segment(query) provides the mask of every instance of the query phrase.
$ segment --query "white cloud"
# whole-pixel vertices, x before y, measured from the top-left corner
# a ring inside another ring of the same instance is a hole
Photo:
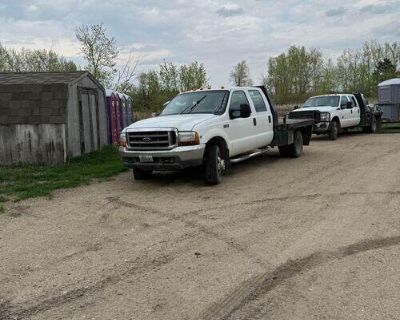
[[[143,68],[157,66],[164,58],[179,63],[189,63],[194,60],[204,62],[213,84],[227,84],[230,71],[234,64],[244,59],[248,60],[255,83],[265,71],[268,57],[277,55],[293,44],[317,47],[332,58],[347,47],[354,48],[369,40],[395,41],[399,39],[400,22],[398,18],[400,14],[400,6],[394,5],[395,1],[357,0],[352,2],[341,0],[330,2],[323,0],[284,0],[280,1],[262,0],[205,0],[201,1],[181,0],[162,1],[158,0],[116,0],[112,1],[84,0],[43,0],[34,2],[26,0],[3,0],[0,6],[0,40],[3,44],[18,48],[51,48],[68,57],[77,57],[79,53],[79,45],[74,36],[74,29],[81,24],[92,24],[104,22],[110,33],[116,38],[121,54],[120,61],[126,59],[132,52],[137,57],[141,57]]]

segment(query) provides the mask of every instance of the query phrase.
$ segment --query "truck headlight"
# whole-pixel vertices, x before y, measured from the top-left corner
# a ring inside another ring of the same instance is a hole
[[[200,142],[199,136],[197,132],[187,131],[189,132],[178,132],[178,144],[179,146],[183,146],[198,145]]]
[[[127,147],[127,145],[126,132],[121,132],[118,145],[122,147]]]
[[[329,122],[330,120],[330,113],[328,112],[322,112],[320,113],[321,121],[325,122]]]

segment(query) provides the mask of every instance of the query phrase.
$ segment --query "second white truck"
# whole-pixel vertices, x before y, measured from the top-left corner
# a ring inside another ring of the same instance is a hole
[[[123,162],[133,169],[135,179],[144,179],[150,176],[154,170],[176,170],[203,165],[206,181],[211,184],[217,184],[221,182],[221,178],[229,163],[238,162],[263,153],[270,147],[278,147],[281,155],[289,157],[299,157],[303,150],[303,145],[308,145],[311,139],[312,127],[319,119],[319,111],[306,111],[293,115],[286,121],[278,121],[277,112],[271,102],[264,87],[236,87],[238,88],[211,90],[200,90],[185,92],[178,95],[167,104],[159,116],[137,122],[124,129],[120,138],[120,152]],[[297,114],[301,119],[296,119]]]
[[[339,132],[358,127],[361,127],[364,132],[375,133],[379,127],[381,122],[382,112],[374,106],[369,106],[364,96],[359,93],[354,94],[335,94],[315,96],[308,99],[301,108],[294,110],[292,114],[298,117],[305,112],[306,117],[310,110],[320,111],[321,115],[321,121],[313,126],[313,133],[318,134],[327,134],[331,140],[336,140]]]

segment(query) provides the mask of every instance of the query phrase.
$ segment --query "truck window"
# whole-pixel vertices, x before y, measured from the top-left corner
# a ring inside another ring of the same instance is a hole
[[[357,104],[354,96],[351,96],[351,99],[353,108],[358,106],[357,105]]]
[[[249,106],[249,102],[244,92],[245,91],[234,91],[232,94],[231,98],[230,107],[230,111],[236,112],[240,112],[240,105],[243,104],[248,104]]]
[[[346,107],[347,102],[349,101],[347,97],[345,96],[341,96],[341,100],[340,105],[342,107]]]
[[[249,90],[248,92],[257,112],[263,112],[267,111],[267,108],[263,99],[259,91],[255,90]]]

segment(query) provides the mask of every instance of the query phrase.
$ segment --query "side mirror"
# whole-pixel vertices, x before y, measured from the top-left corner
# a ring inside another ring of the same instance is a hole
[[[346,104],[347,109],[352,109],[353,108],[352,103],[353,102],[348,101]]]
[[[249,105],[247,104],[241,104],[240,107],[240,117],[242,118],[246,118],[250,117],[251,113],[251,109]]]

